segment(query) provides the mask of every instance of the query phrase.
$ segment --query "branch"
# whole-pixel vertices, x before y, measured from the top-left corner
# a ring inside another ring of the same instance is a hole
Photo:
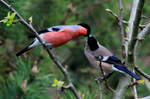
[[[128,48],[129,46],[128,51],[129,51],[128,54],[129,55],[128,58],[128,62],[130,63],[134,63],[135,62],[134,57],[134,47],[136,42],[136,38],[138,34],[138,27],[141,19],[142,11],[144,4],[144,0],[134,0],[133,2],[132,9],[129,21],[129,33],[128,31],[129,38],[128,36],[129,41]],[[132,64],[132,68],[134,65],[135,64]]]
[[[150,75],[146,74],[146,73],[136,66],[134,67],[136,71],[148,80],[150,81]]]
[[[101,71],[102,76],[105,83],[106,88],[110,90],[112,92],[116,92],[108,85],[106,77],[105,77],[103,69],[101,63],[102,65],[101,60],[99,66],[99,67]]]
[[[150,34],[150,23],[148,23],[144,29],[139,33],[137,37],[137,42],[139,40],[143,40],[145,36],[147,36],[149,32]]]
[[[120,30],[122,41],[122,56],[124,61],[126,56],[125,52],[127,48],[125,45],[126,41],[125,39],[127,36],[127,35],[124,28],[123,19],[123,7],[122,0],[118,0],[119,12],[118,21],[119,21],[118,25],[119,23]]]
[[[49,56],[56,65],[60,70],[63,74],[67,81],[67,83],[71,86],[69,87],[70,89],[77,99],[81,99],[81,98],[78,93],[76,89],[72,83],[71,79],[68,73],[68,72],[59,61],[56,60],[56,59],[48,47],[39,36],[37,31],[36,31],[32,25],[32,24],[27,23],[21,15],[10,5],[3,0],[0,0],[0,4],[1,3],[7,7],[7,8],[16,13],[16,16],[20,19],[22,24],[23,24],[29,29],[33,32],[34,32],[34,33],[39,41],[42,45],[45,50],[47,51]]]
[[[141,19],[142,11],[144,4],[144,0],[133,0],[132,8],[129,21],[129,40],[132,46],[135,42],[134,43],[134,38],[137,36],[138,32],[138,27]]]
[[[22,20],[16,19],[18,20],[14,20],[13,23],[14,24],[15,24],[21,21]]]
[[[128,45],[128,50],[126,54],[128,54],[128,58],[126,59],[128,59],[128,63],[132,68],[133,72],[135,71],[133,67],[135,66],[136,59],[136,55],[134,51],[135,44],[136,42],[136,38],[138,34],[138,29],[140,28],[138,28],[140,23],[142,12],[142,10],[144,6],[144,0],[133,0],[132,8],[129,21],[129,27],[128,38],[129,42]],[[137,99],[138,97],[137,92],[136,85],[132,87],[132,90],[134,98]],[[134,82],[135,82],[135,79],[131,80]]]
[[[136,85],[132,86],[132,91],[134,99],[138,99],[137,89],[136,86],[138,84],[134,84]],[[136,81],[133,77],[132,80],[133,83],[136,82]],[[133,70],[133,73],[135,73],[135,69],[133,68],[132,72]]]
[[[113,16],[114,16],[118,23],[119,21],[119,16],[111,10],[109,9],[105,9],[106,11],[107,12]],[[141,25],[140,23],[139,27],[141,30],[147,25]],[[122,20],[123,23],[127,25],[130,23],[125,20]]]
[[[134,48],[134,55],[137,56],[138,51],[142,40],[144,40],[144,39],[148,34],[149,32],[150,34],[150,23],[148,24],[147,24],[145,28],[139,33],[138,33],[137,37]],[[136,61],[136,56],[135,59]]]
[[[124,78],[121,78],[117,87],[116,92],[114,95],[113,99],[122,99],[124,95],[124,93],[126,90],[129,83],[129,81],[127,77],[122,77]]]
[[[148,24],[147,24],[145,28],[138,34],[137,39],[135,44],[134,51],[135,54],[133,55],[137,56],[138,51],[142,40],[144,40],[144,39],[148,34],[149,32],[150,34],[150,23]],[[150,81],[150,76],[143,71],[141,69],[136,66],[134,67],[136,71]],[[136,61],[136,56],[135,59]]]
[[[124,28],[123,24],[124,26],[123,21],[123,9],[122,0],[118,0],[119,12],[118,20],[119,20],[120,31],[122,36],[122,41],[123,39],[122,44],[124,41],[124,37],[126,37],[125,30],[124,32]]]
[[[148,90],[150,91],[150,80],[149,82],[146,78],[145,80],[145,84]]]
[[[96,83],[98,84],[99,90],[99,99],[103,99],[103,91],[104,91],[102,87],[103,86],[101,82],[99,81],[101,80],[96,79]],[[100,86],[100,84],[101,84],[101,85]]]

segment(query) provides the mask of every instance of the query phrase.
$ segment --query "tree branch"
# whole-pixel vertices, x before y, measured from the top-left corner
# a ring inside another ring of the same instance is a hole
[[[125,92],[127,87],[129,83],[129,81],[127,77],[122,77],[124,78],[121,78],[117,87],[116,92],[114,95],[113,99],[122,99],[124,95],[124,91]]]
[[[108,89],[112,92],[114,93],[115,91],[108,85],[107,80],[104,73],[103,69],[101,63],[102,65],[101,60],[99,66],[99,67],[101,71],[102,76],[106,87]],[[99,80],[99,79],[98,78],[98,80]]]
[[[123,19],[123,9],[122,0],[118,0],[119,12],[119,16],[118,17],[119,21],[120,31],[122,35],[122,40],[124,40],[124,37],[126,37],[125,30],[124,32]],[[121,41],[123,42],[125,41]]]
[[[126,63],[127,65],[131,65],[131,67],[134,67],[135,62],[134,57],[135,59],[134,53],[134,49],[133,51],[135,43],[138,32],[140,22],[141,18],[142,11],[144,4],[144,0],[135,0],[133,1],[132,10],[130,16],[129,22],[126,22],[122,20],[122,23],[128,23],[129,27],[129,31],[126,35],[128,41],[126,42],[124,42],[126,49],[125,48],[126,59]],[[121,96],[122,98],[128,85],[128,81],[124,82],[125,80],[122,81],[120,80],[117,90],[116,90],[117,92],[114,97],[114,99],[121,99]],[[136,86],[133,86],[134,97],[136,98],[137,97]],[[121,2],[121,1],[117,2],[119,3],[119,7],[121,11]],[[116,19],[118,20],[120,19],[116,16],[118,15],[115,15]],[[128,80],[126,76],[124,79]],[[120,16],[121,14],[121,13],[120,11]]]
[[[134,46],[135,41],[134,43],[134,38],[137,36],[138,32],[138,27],[141,19],[142,11],[144,4],[144,0],[133,0],[132,8],[129,21],[129,40],[132,46],[132,42]]]
[[[136,71],[148,80],[150,81],[150,76],[143,71],[139,68],[136,66],[134,67]]]
[[[129,51],[128,54],[128,61],[129,63],[134,63],[135,59],[134,61],[134,47],[136,42],[136,38],[138,34],[138,27],[141,19],[142,11],[144,4],[144,0],[134,0],[132,5],[132,9],[129,21],[129,29],[128,36],[129,34],[128,41],[129,39],[128,48],[129,46],[128,51]],[[131,64],[132,66],[132,67],[136,65],[132,64]]]
[[[122,39],[122,56],[124,61],[126,56],[125,52],[127,49],[126,45],[125,47],[126,40],[125,40],[127,36],[127,35],[124,28],[123,19],[123,7],[122,0],[118,0],[119,12],[119,17],[118,15],[119,24],[118,22],[120,29],[120,31]]]
[[[71,86],[69,87],[70,89],[77,99],[81,99],[81,98],[78,93],[76,89],[72,83],[71,79],[68,73],[68,72],[60,62],[56,60],[56,59],[50,50],[45,43],[46,42],[42,42],[44,41],[39,37],[38,33],[34,28],[32,25],[32,24],[27,23],[27,21],[25,21],[23,17],[9,4],[4,1],[5,0],[0,0],[0,4],[1,3],[7,7],[7,8],[16,13],[16,16],[20,19],[22,24],[23,24],[35,34],[37,38],[44,48],[48,53],[49,56],[56,65],[60,70],[63,74],[67,81],[67,83]]]
[[[109,9],[105,9],[108,13],[115,17],[115,18],[119,23],[119,16],[111,10]],[[126,25],[127,25],[129,24],[130,23],[125,20],[122,20],[122,22]],[[140,23],[139,27],[141,30],[147,25],[141,25]]]
[[[103,84],[99,81],[101,80],[96,79],[96,83],[98,84],[99,90],[99,99],[103,99],[103,92],[104,90],[102,88]]]
[[[140,23],[142,12],[142,10],[144,6],[144,0],[134,0],[132,6],[132,8],[129,21],[129,25],[128,40],[129,40],[128,47],[128,53],[127,51],[128,57],[127,56],[128,61],[127,61],[130,66],[131,66],[134,73],[135,73],[135,71],[133,67],[135,66],[136,58],[136,53],[134,51],[135,44],[136,42],[136,38],[138,34],[138,28]],[[136,99],[138,98],[136,86],[133,86],[132,90],[134,98]],[[133,79],[133,82],[135,82],[135,79]]]
[[[138,33],[137,37],[134,48],[134,55],[137,56],[138,51],[142,40],[144,40],[144,39],[148,34],[149,32],[150,34],[150,23],[148,24],[147,24],[145,28],[139,33]],[[136,61],[136,56],[135,59]]]

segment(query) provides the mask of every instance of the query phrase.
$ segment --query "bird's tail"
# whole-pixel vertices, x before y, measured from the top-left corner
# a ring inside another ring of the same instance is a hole
[[[33,41],[32,43],[27,46],[23,49],[18,52],[17,52],[16,56],[20,56],[21,55],[32,48],[32,46],[31,45],[35,42]]]
[[[16,56],[20,56],[21,55],[25,52],[31,49],[32,48],[29,48],[28,46],[26,47],[18,52],[17,52]]]
[[[128,74],[132,77],[136,79],[137,80],[142,80],[140,76],[134,73],[129,70],[124,66],[114,65],[115,68],[122,72],[124,72]]]

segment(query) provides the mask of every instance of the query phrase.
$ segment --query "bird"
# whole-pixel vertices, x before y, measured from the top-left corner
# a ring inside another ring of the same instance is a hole
[[[109,50],[105,47],[101,45],[91,33],[89,33],[87,37],[87,39],[84,50],[84,53],[86,57],[93,67],[97,68],[98,69],[101,62],[101,65],[104,72],[104,76],[107,78],[109,76],[115,71],[125,74],[127,74],[136,79],[139,83],[143,83],[144,81],[140,76],[134,73],[127,68],[124,64],[125,63],[122,63],[120,59],[116,56]]]
[[[62,45],[66,43],[71,40],[72,40],[81,36],[87,36],[90,31],[89,25],[84,23],[79,23],[81,24],[71,25],[63,25],[53,26],[46,29],[42,30],[38,32],[39,36],[44,42],[45,44],[49,46],[49,48],[57,47]],[[23,49],[18,52],[17,52],[16,56],[19,56],[31,49],[36,46],[42,45],[41,44],[37,38],[35,37],[32,43],[31,43]]]

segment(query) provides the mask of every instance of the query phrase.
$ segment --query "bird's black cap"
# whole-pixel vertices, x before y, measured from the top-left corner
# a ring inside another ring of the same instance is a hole
[[[84,23],[79,23],[81,24],[77,24],[87,29],[87,35],[84,36],[89,36],[91,32],[91,29],[89,25]]]
[[[96,38],[91,35],[87,37],[89,38],[88,39],[87,42],[89,47],[91,51],[94,51],[98,49],[99,47],[98,43],[96,39]]]

